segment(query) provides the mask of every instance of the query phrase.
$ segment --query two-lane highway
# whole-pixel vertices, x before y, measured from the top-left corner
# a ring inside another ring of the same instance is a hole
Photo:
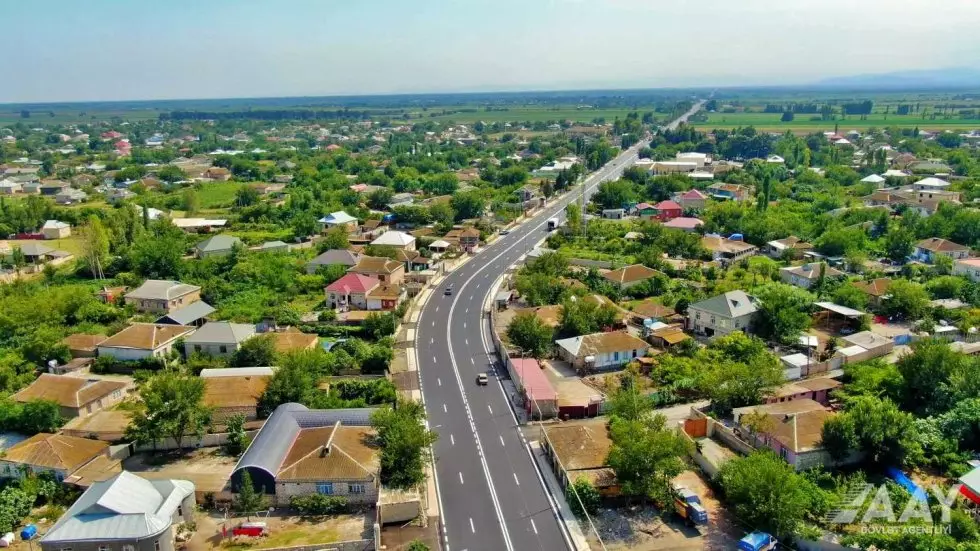
[[[544,237],[547,218],[561,214],[567,204],[579,199],[583,191],[578,188],[547,206],[542,212],[480,251],[476,256],[446,278],[424,306],[417,323],[415,349],[429,424],[441,436],[434,447],[437,483],[446,537],[452,551],[520,551],[569,549],[567,535],[521,433],[498,376],[507,375],[494,373],[484,305],[494,281],[525,253],[525,247]],[[627,150],[587,178],[584,184],[587,198],[601,182],[618,178],[636,159],[642,143]],[[492,375],[489,386],[477,385],[475,376],[483,371]],[[701,102],[669,126],[674,127],[700,108]]]

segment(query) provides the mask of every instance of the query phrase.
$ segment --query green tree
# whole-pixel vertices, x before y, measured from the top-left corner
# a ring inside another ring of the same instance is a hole
[[[869,460],[878,463],[900,465],[908,459],[917,459],[922,453],[916,438],[915,419],[911,414],[901,411],[891,400],[868,397],[858,397],[848,403],[846,411],[838,415],[846,419],[835,423],[849,423],[854,428],[854,440],[857,450],[864,452]],[[846,425],[833,428],[845,439],[839,443],[847,442]],[[834,453],[841,453],[838,448]]]
[[[202,436],[210,425],[212,412],[203,402],[205,387],[204,379],[193,377],[167,370],[152,376],[140,386],[140,396],[129,426],[126,430],[126,436],[141,444],[155,443],[168,437],[174,440],[178,449],[182,449],[182,445],[186,436]]]
[[[756,452],[748,456],[731,459],[723,465],[718,478],[728,504],[733,507],[735,516],[746,525],[769,532],[779,538],[792,536],[803,521],[810,507],[812,496],[807,494],[817,489],[794,471],[793,467],[768,450]]]
[[[253,514],[265,508],[265,500],[264,496],[256,491],[249,471],[245,469],[242,474],[240,485],[237,493],[233,502],[233,507],[234,511],[248,515]]]
[[[248,446],[248,438],[245,429],[245,416],[241,414],[235,414],[226,420],[226,431],[228,435],[226,446],[227,453],[236,457],[240,456]]]
[[[781,122],[792,122],[794,119],[794,113],[790,111],[787,111],[782,114],[781,118]]]
[[[884,238],[886,254],[892,260],[902,262],[913,253],[915,238],[914,234],[910,231],[900,226],[895,226],[888,231]]]
[[[237,191],[235,195],[235,205],[239,207],[248,207],[257,204],[260,200],[260,194],[256,189],[248,185],[242,185]]]
[[[384,337],[394,335],[397,327],[397,320],[393,314],[389,312],[385,312],[381,313],[373,312],[366,317],[363,323],[364,331],[375,339],[380,339]]]
[[[601,304],[589,298],[568,298],[562,304],[559,319],[559,337],[579,336],[593,333],[614,326],[618,313],[617,309],[612,305],[603,303]]]
[[[201,207],[201,201],[195,189],[191,188],[186,188],[182,194],[182,206],[184,211],[189,215],[197,214]]]
[[[613,442],[609,453],[608,464],[615,472],[624,495],[631,498],[638,497],[642,500],[651,499],[666,503],[670,497],[670,481],[685,469],[684,459],[690,451],[689,441],[666,425],[666,418],[662,415],[655,415],[641,420],[628,420],[615,417],[610,424],[610,438]]]
[[[348,249],[350,245],[347,231],[342,227],[333,227],[326,232],[323,238],[319,243],[318,248],[321,252],[329,250],[339,249],[344,250]]]
[[[51,400],[38,399],[25,402],[20,410],[16,429],[22,433],[31,435],[43,432],[48,433],[54,433],[65,423],[66,419],[62,417],[58,403]]]
[[[833,293],[832,298],[835,303],[852,308],[863,311],[868,307],[869,301],[869,297],[865,292],[851,284],[843,284]]]
[[[430,547],[424,543],[420,540],[416,539],[409,543],[408,547],[405,551],[430,551]]]
[[[92,214],[82,232],[82,243],[83,257],[89,271],[96,279],[104,279],[104,268],[109,264],[109,241],[108,234],[99,217]]]
[[[479,191],[456,192],[450,201],[450,206],[454,212],[456,221],[475,218],[482,216],[486,205],[486,201]]]
[[[16,527],[20,526],[23,519],[29,514],[34,503],[35,497],[28,494],[21,489],[15,486],[8,486],[0,492],[0,530],[5,533],[13,531]]]
[[[601,503],[601,497],[598,491],[589,480],[583,477],[579,477],[572,483],[568,485],[565,493],[567,497],[569,505],[573,513],[580,518],[585,516],[585,514],[592,515],[597,514]]]
[[[841,461],[848,457],[857,447],[858,442],[853,420],[850,416],[842,415],[837,415],[827,419],[824,423],[821,433],[821,444],[834,460]]]
[[[130,252],[130,262],[135,272],[143,277],[161,279],[174,279],[180,276],[183,255],[186,249],[184,240],[168,235],[139,239],[133,245]]]
[[[518,313],[509,325],[506,333],[509,341],[515,346],[520,348],[526,354],[535,358],[543,358],[550,352],[554,331],[540,320],[533,312]]]
[[[654,406],[653,402],[649,395],[643,394],[639,388],[637,375],[630,370],[626,370],[620,375],[619,386],[609,396],[609,406],[610,417],[631,421],[640,421],[648,417]]]
[[[259,401],[259,416],[266,417],[280,405],[286,403],[309,403],[311,394],[315,391],[316,382],[315,372],[310,367],[310,358],[302,354],[289,354],[270,379]]]
[[[815,298],[812,294],[802,289],[790,285],[779,283],[769,283],[755,290],[755,296],[760,302],[759,308],[760,312],[758,330],[761,334],[785,344],[791,344],[795,342],[798,336],[809,328],[811,320],[808,312]]]
[[[274,335],[270,334],[255,336],[244,341],[233,355],[230,362],[233,367],[263,367],[275,365],[276,361],[276,351]]]
[[[423,406],[419,402],[403,401],[392,407],[388,406],[380,408],[372,414],[371,422],[376,431],[381,450],[381,480],[387,487],[407,489],[422,483],[425,479],[424,465],[429,461],[431,445],[436,441],[437,435],[423,424],[425,414]]]
[[[186,173],[178,167],[174,165],[166,165],[157,170],[157,176],[162,182],[173,183],[187,179]]]
[[[913,320],[918,319],[925,315],[929,306],[930,298],[923,285],[903,279],[894,279],[888,289],[888,293],[882,301],[883,309],[887,315]]]

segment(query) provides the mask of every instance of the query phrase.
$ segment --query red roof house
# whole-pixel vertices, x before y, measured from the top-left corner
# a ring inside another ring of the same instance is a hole
[[[656,211],[655,219],[665,222],[683,216],[683,207],[675,201],[669,200],[664,200],[653,206]]]
[[[381,284],[379,279],[357,273],[348,273],[325,288],[327,307],[345,310],[352,308],[366,310],[368,305],[367,294]]]
[[[524,398],[525,408],[528,414],[533,417],[550,417],[557,414],[557,394],[537,360],[528,358],[512,358],[511,361],[518,384],[519,390]]]

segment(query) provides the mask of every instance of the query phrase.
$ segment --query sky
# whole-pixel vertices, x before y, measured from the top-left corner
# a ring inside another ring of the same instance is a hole
[[[442,92],[804,84],[835,76],[976,65],[980,53],[980,0],[211,0],[0,0],[0,102],[98,101],[152,99],[305,96]]]

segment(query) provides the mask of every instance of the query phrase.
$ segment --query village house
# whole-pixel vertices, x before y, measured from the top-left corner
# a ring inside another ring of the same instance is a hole
[[[806,242],[795,236],[790,236],[782,239],[767,242],[765,249],[765,254],[770,257],[776,259],[781,259],[786,258],[792,260],[797,260],[803,257],[805,253],[812,251],[815,247],[811,244]]]
[[[358,273],[351,272],[332,283],[325,288],[326,298],[325,302],[328,308],[333,309],[345,310],[352,309],[367,310],[368,306],[367,293],[382,283],[376,278]]]
[[[60,343],[68,347],[70,355],[74,358],[91,358],[96,356],[98,345],[108,337],[104,334],[85,334],[80,333],[70,335],[61,340]]]
[[[28,386],[11,396],[15,402],[26,403],[35,400],[49,400],[57,403],[62,417],[68,419],[88,415],[109,407],[121,401],[127,393],[129,386],[126,382],[43,373]]]
[[[675,201],[670,200],[666,200],[660,202],[653,206],[655,213],[653,217],[658,221],[665,222],[681,217],[683,215],[684,207]]]
[[[241,348],[242,343],[256,335],[256,329],[254,325],[225,322],[210,322],[205,324],[199,329],[184,339],[184,348],[185,356],[189,357],[195,352],[217,357],[229,357]]]
[[[556,349],[560,358],[564,361],[569,362],[578,372],[587,372],[618,368],[629,361],[645,356],[649,348],[646,342],[624,331],[614,331],[616,332],[598,333],[562,339],[555,341]]]
[[[74,503],[40,538],[40,551],[64,551],[74,549],[81,551],[152,551],[174,551],[177,547],[175,525],[193,522],[196,505],[194,484],[186,480],[156,479],[148,480],[124,470],[108,480],[95,482]]]
[[[237,237],[224,234],[217,234],[199,243],[195,246],[196,256],[201,259],[209,257],[229,255],[235,247],[244,247],[242,241]]]
[[[319,219],[318,223],[322,226],[323,230],[328,230],[334,228],[342,228],[347,232],[354,230],[358,224],[358,220],[344,211],[338,211],[329,214]]]
[[[621,290],[625,290],[659,275],[666,276],[663,272],[647,267],[641,264],[636,264],[602,273],[603,278],[619,288]]]
[[[377,501],[380,489],[380,455],[375,433],[370,423],[371,409],[310,410],[301,404],[290,403],[281,405],[272,413],[237,464],[232,474],[232,487],[237,492],[242,486],[244,473],[248,472],[256,490],[271,497],[277,506],[288,506],[292,497],[313,494],[343,497],[350,503],[356,505],[374,505]]]
[[[46,240],[62,239],[71,236],[71,228],[69,224],[56,220],[47,220],[41,228],[41,232]]]
[[[684,209],[693,210],[702,210],[705,208],[708,198],[708,196],[696,189],[692,189],[685,192],[676,194],[674,195],[673,200]]]
[[[225,168],[219,167],[210,167],[204,172],[203,177],[210,180],[215,181],[225,181],[230,180],[231,174],[229,170]]]
[[[125,294],[124,298],[126,305],[133,305],[137,311],[146,313],[167,314],[191,304],[200,301],[200,295],[201,287],[170,280],[151,280],[146,281],[139,287]]]
[[[819,378],[804,379],[784,384],[764,399],[766,403],[776,403],[797,400],[812,400],[822,405],[828,405],[830,398],[830,391],[841,387],[843,383],[828,377],[817,377]]]
[[[607,461],[612,445],[605,423],[590,423],[586,424],[570,424],[544,425],[542,430],[547,434],[542,441],[543,450],[563,488],[581,478],[588,480],[604,497],[615,497],[620,491],[614,471],[610,468]]]
[[[750,443],[757,447],[768,447],[798,471],[825,465],[835,465],[834,461],[822,445],[822,429],[825,422],[836,414],[824,406],[812,400],[803,399],[741,408],[734,410],[737,424],[751,412],[755,427],[739,426],[739,431]]]
[[[956,260],[955,259],[952,274],[955,275],[969,278],[972,282],[980,282],[980,258],[965,258]]]
[[[246,421],[255,421],[258,417],[258,404],[274,372],[272,367],[244,367],[242,368],[222,368],[201,370],[200,376],[205,385],[203,403],[208,407],[213,409],[213,422],[219,425],[225,423],[234,415],[243,415]]]
[[[743,241],[730,239],[715,235],[707,235],[701,238],[702,246],[712,254],[713,260],[720,262],[724,267],[728,267],[733,264],[757,254],[758,248],[750,244]]]
[[[934,263],[937,256],[945,256],[955,261],[967,258],[970,254],[970,248],[942,238],[929,238],[918,242],[912,255],[915,259],[925,263]]]
[[[698,334],[709,337],[724,336],[736,331],[751,333],[753,324],[758,308],[753,299],[743,291],[735,290],[689,305],[688,310],[688,328]]]
[[[107,459],[109,447],[108,443],[96,440],[68,436],[61,434],[39,433],[6,449],[0,460],[0,477],[18,479],[23,477],[23,469],[35,474],[51,473],[58,482],[62,482],[82,467],[100,458]]]
[[[785,283],[809,290],[818,283],[821,279],[827,280],[844,278],[848,275],[830,266],[825,262],[812,262],[800,266],[784,267],[780,269],[780,278]]]
[[[216,311],[214,308],[205,302],[198,300],[164,315],[157,319],[155,323],[163,324],[200,327],[209,321],[209,316]]]
[[[850,284],[863,292],[868,296],[869,305],[876,308],[881,306],[882,301],[887,294],[888,289],[891,283],[891,279],[885,278],[878,278],[868,281],[853,281]]]
[[[404,299],[406,295],[406,291],[405,287],[399,284],[386,284],[382,283],[369,290],[366,295],[368,311],[390,311],[395,309]]]
[[[675,229],[686,232],[696,232],[704,223],[703,221],[697,218],[689,217],[678,217],[662,224],[664,228]]]
[[[465,227],[458,234],[458,244],[461,250],[470,253],[475,252],[479,246],[480,242],[480,231],[473,227]]]
[[[707,190],[710,195],[716,199],[723,200],[744,201],[751,198],[751,190],[746,186],[738,184],[719,183],[715,183],[708,186]]]
[[[274,332],[265,334],[270,336],[275,344],[275,348],[277,353],[283,354],[295,351],[315,349],[319,344],[319,336],[315,334],[310,334],[304,333],[295,328],[289,328],[284,331]]]
[[[318,255],[306,264],[306,270],[308,274],[314,274],[321,266],[341,265],[350,268],[356,265],[363,256],[348,249],[330,249]]]
[[[133,361],[154,358],[163,358],[171,353],[176,342],[180,339],[194,332],[196,328],[183,326],[143,323],[135,323],[115,334],[98,345],[98,355],[111,357],[120,361]]]
[[[400,231],[392,230],[384,233],[380,236],[372,241],[370,245],[379,246],[388,246],[398,249],[415,250],[415,237]]]
[[[400,284],[404,280],[405,274],[405,268],[403,263],[384,257],[380,257],[362,256],[356,265],[348,270],[349,273],[358,274],[375,278],[382,283],[389,284]]]

